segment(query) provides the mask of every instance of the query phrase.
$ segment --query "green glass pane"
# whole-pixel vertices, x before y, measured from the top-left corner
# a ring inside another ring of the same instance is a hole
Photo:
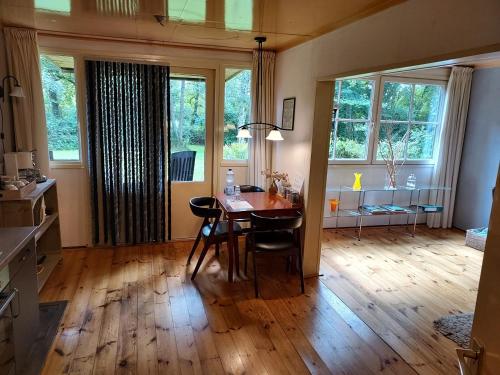
[[[204,78],[194,77],[172,77],[170,81],[171,131],[171,152],[185,151],[189,150],[196,151],[196,155],[193,179],[193,181],[204,181],[206,133],[206,83]]]
[[[382,104],[382,111],[381,116],[382,120],[408,121],[409,115],[411,96],[412,84],[407,84],[395,82],[385,82],[384,86]]]
[[[440,104],[442,89],[440,86],[434,85],[415,84],[413,110],[412,118],[416,121],[429,122],[438,122]]]
[[[339,121],[337,130],[335,150],[335,159],[367,159],[368,131],[368,127],[367,123],[356,123]]]
[[[434,147],[436,132],[436,125],[427,125],[412,125],[408,141],[407,156],[408,159],[432,159],[434,152]]]
[[[35,9],[53,12],[66,13],[70,13],[71,9],[71,0],[35,0]]]
[[[354,80],[342,80],[339,104],[339,118],[344,119],[369,119],[371,106],[371,101],[373,85],[373,81],[363,80]]]
[[[223,160],[244,160],[248,159],[248,144],[246,139],[239,139],[236,137],[238,132],[237,127],[250,122],[251,110],[251,71],[248,69],[226,69],[225,74],[226,80],[225,84],[224,107],[224,135]]]
[[[74,68],[74,62],[72,57],[62,56],[41,55],[40,58],[42,78],[42,83],[48,139],[49,158],[53,161],[78,161],[80,158],[80,150],[79,127],[76,104],[76,92]]]
[[[206,0],[168,0],[168,18],[176,21],[180,21],[198,23],[205,22],[206,16]]]
[[[379,143],[377,149],[377,160],[392,159],[393,154],[397,160],[404,159],[405,146],[408,138],[408,124],[400,124],[382,123],[379,132]]]
[[[226,29],[243,30],[248,31],[252,30],[253,22],[253,0],[225,0],[225,5],[224,9],[225,15],[225,23]]]

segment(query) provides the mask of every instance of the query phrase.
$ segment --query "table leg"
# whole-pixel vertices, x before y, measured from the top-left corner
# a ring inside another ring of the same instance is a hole
[[[228,253],[229,262],[228,267],[228,280],[229,282],[233,282],[233,277],[234,255],[234,241],[233,224],[233,220],[229,215],[228,220],[228,239],[227,243]]]

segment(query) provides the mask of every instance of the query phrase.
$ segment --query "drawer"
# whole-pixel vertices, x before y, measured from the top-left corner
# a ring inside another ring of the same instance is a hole
[[[20,251],[9,264],[9,275],[11,280],[21,268],[26,261],[33,256],[35,256],[35,245],[34,241],[30,241],[25,248]]]

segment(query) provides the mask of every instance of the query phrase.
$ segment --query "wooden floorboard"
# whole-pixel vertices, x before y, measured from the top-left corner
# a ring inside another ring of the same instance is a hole
[[[414,238],[399,230],[389,231],[384,228],[365,229],[361,242],[352,238],[352,230],[325,230],[323,243],[320,281],[337,296],[384,341],[420,374],[450,374],[458,372],[456,352],[457,345],[433,329],[433,321],[444,315],[455,313],[474,311],[483,253],[464,246],[464,233],[452,230],[431,230],[420,226]]]
[[[59,264],[40,294],[42,302],[69,299],[69,304],[44,368],[44,374],[308,374],[388,374],[445,373],[440,371],[454,369],[453,346],[433,331],[431,319],[450,311],[470,311],[474,303],[482,257],[462,247],[458,233],[440,231],[424,232],[415,239],[405,236],[395,240],[385,232],[367,230],[363,242],[354,241],[344,233],[326,232],[322,262],[323,277],[306,279],[306,293],[301,296],[297,274],[286,274],[284,261],[259,265],[262,298],[254,298],[252,279],[242,276],[234,283],[227,283],[227,260],[225,246],[218,258],[210,251],[194,283],[189,279],[200,249],[190,265],[185,264],[192,242],[97,249],[65,250],[63,263]]]

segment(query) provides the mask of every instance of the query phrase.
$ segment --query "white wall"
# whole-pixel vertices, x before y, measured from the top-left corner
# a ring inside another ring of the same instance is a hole
[[[306,176],[306,199],[323,199],[323,189],[315,184],[327,171],[327,161],[310,164],[311,153],[322,152],[312,141],[316,82],[321,79],[339,77],[360,73],[366,73],[439,61],[447,59],[500,50],[500,0],[479,0],[474,2],[467,0],[410,0],[288,50],[278,53],[276,63],[276,97],[277,119],[281,119],[282,100],[287,97],[296,97],[295,132],[284,134],[285,141],[275,147],[273,157],[273,168],[286,171],[292,175],[298,173]],[[318,259],[319,247],[315,233],[306,231],[305,257]],[[328,118],[316,121],[317,126],[330,127]],[[314,267],[305,269],[306,274],[317,273],[319,263]],[[306,208],[308,216],[322,215]],[[329,142],[325,139],[314,142]]]

